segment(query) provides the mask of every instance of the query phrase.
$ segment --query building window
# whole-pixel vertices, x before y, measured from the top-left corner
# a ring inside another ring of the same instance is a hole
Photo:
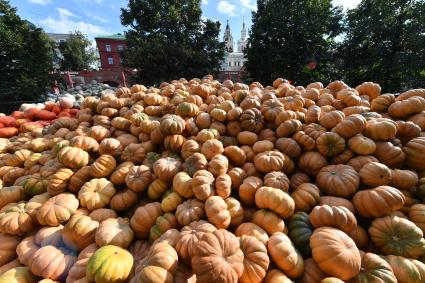
[[[118,51],[123,51],[124,50],[124,46],[122,45],[118,45],[117,47]]]
[[[111,47],[112,46],[108,44],[107,43],[105,47],[107,52],[111,52],[112,51]]]
[[[112,57],[108,57],[108,63],[109,65],[113,65],[114,63],[114,62]]]
[[[231,67],[231,62],[229,60],[229,67]]]

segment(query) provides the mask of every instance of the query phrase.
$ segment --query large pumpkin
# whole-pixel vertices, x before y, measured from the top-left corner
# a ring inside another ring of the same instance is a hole
[[[425,254],[425,240],[422,231],[412,222],[406,219],[395,216],[387,216],[380,218],[376,218],[372,223],[368,230],[372,241],[376,247],[380,249],[384,254],[391,255],[399,255],[404,257],[417,258]]]
[[[244,268],[243,261],[244,255],[240,247],[239,240],[231,233],[225,230],[221,229],[212,232],[204,234],[195,247],[191,263],[193,271],[196,275],[198,281],[203,282],[220,282],[237,283],[239,278],[242,276]]]
[[[354,241],[350,237],[340,230],[338,229],[327,227],[321,227],[314,231],[310,239],[310,246],[312,250],[313,259],[318,265],[321,270],[327,274],[334,276],[343,280],[348,280],[356,276],[361,271],[361,258],[360,253]]]
[[[107,245],[100,248],[91,256],[87,264],[86,271],[86,276],[89,281],[102,282],[108,283],[119,282],[125,282],[129,276],[133,265],[133,258],[131,254],[127,251],[119,247],[111,245]]]

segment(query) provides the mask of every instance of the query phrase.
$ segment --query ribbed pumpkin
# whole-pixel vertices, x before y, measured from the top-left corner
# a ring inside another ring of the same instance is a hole
[[[341,197],[348,197],[355,193],[359,186],[360,180],[359,175],[351,166],[347,165],[329,165],[321,169],[317,175],[316,180],[318,187],[322,189],[327,195]]]
[[[314,231],[310,239],[310,244],[314,261],[318,264],[319,268],[327,274],[334,276],[343,280],[348,280],[358,275],[361,269],[361,258],[360,253],[352,239],[342,231],[338,229],[327,227],[321,227]]]
[[[211,232],[213,233],[205,233],[195,246],[191,263],[193,271],[196,275],[198,281],[203,282],[222,282],[237,283],[239,278],[242,276],[244,268],[243,262],[244,258],[244,254],[240,248],[239,240],[231,233],[225,230],[222,229]]]
[[[297,278],[302,274],[304,267],[303,259],[301,255],[298,251],[293,245],[290,239],[284,234],[280,232],[275,232],[270,238],[267,245],[268,252],[273,260],[280,269],[291,278]]]
[[[255,196],[255,203],[258,208],[266,208],[271,210],[275,212],[285,219],[291,217],[295,210],[295,204],[293,199],[286,193],[278,189],[270,187],[261,187],[256,191]]]
[[[394,283],[398,282],[396,278],[390,265],[383,259],[377,255],[372,253],[368,253],[360,252],[361,256],[362,267],[360,273],[350,281],[354,283],[371,282]]]
[[[79,148],[75,147],[65,146],[67,147],[62,148],[58,154],[57,158],[58,158],[59,162],[72,169],[78,169],[87,165],[89,160],[89,154],[85,151]]]
[[[289,231],[289,236],[295,246],[301,253],[305,257],[311,257],[311,251],[309,243],[310,238],[314,230],[310,222],[309,215],[304,212],[297,212],[290,218],[288,227]]]
[[[244,258],[243,262],[244,266],[244,270],[240,279],[239,278],[239,282],[248,283],[260,283],[265,276],[269,265],[269,259],[266,246],[262,243],[256,238],[252,236],[246,236],[244,235],[240,237],[240,248],[244,254]]]
[[[356,218],[352,212],[346,208],[342,206],[333,206],[323,205],[321,206],[317,206],[311,211],[309,216],[310,222],[314,228],[317,228],[325,226],[338,228],[348,234],[356,228],[357,222]]]
[[[406,219],[395,216],[385,216],[387,217],[378,218],[374,220],[368,230],[372,241],[377,248],[385,254],[399,255],[404,257],[417,258],[425,254],[425,240],[422,231],[412,222]]]
[[[388,186],[380,186],[373,189],[364,190],[357,192],[354,196],[352,200],[357,213],[364,217],[380,217],[393,211],[395,211],[403,207],[405,202],[405,197],[398,189]]]
[[[91,256],[88,262],[86,269],[86,275],[88,280],[98,282],[103,282],[107,283],[111,282],[124,282],[129,277],[134,261],[132,255],[127,251],[119,247],[111,245],[107,245],[100,248]]]

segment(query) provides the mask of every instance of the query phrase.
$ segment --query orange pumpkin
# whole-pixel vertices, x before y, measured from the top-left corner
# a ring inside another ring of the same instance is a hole
[[[343,232],[341,230],[329,227],[322,227],[315,230],[314,231],[310,239],[310,246],[312,250],[313,259],[318,265],[321,270],[327,274],[343,280],[348,280],[356,276],[361,271],[361,255],[354,242],[350,237]]]
[[[304,267],[304,263],[303,259],[301,255],[298,251],[293,245],[290,239],[284,234],[280,232],[275,232],[270,238],[267,245],[267,249],[273,260],[279,268],[281,270],[287,275],[292,278],[300,277],[303,271]]]
[[[239,282],[250,283],[257,282],[261,282],[265,276],[268,269],[269,264],[269,260],[267,252],[267,249],[264,244],[260,242],[256,237],[243,235],[240,238],[240,247],[244,255],[244,261],[243,259],[244,269],[242,275],[239,280]]]
[[[244,255],[240,247],[239,240],[231,233],[225,230],[221,229],[212,232],[204,234],[195,247],[191,263],[193,271],[196,275],[198,281],[205,282],[211,281],[212,282],[223,282],[236,283],[243,273],[244,267],[243,263]]]
[[[344,197],[348,197],[354,194],[357,190],[359,186],[360,180],[359,175],[351,166],[345,165],[329,165],[321,169],[317,175],[316,180],[318,187],[322,189],[327,195],[333,196]]]
[[[398,189],[388,186],[380,186],[373,189],[364,190],[357,192],[354,196],[352,200],[357,213],[364,217],[380,217],[393,211],[398,210],[403,207],[405,201],[405,197]]]

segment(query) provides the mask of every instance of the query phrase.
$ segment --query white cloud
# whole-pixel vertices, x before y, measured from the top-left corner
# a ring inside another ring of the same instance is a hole
[[[208,4],[208,0],[202,0],[201,4],[202,2],[202,5],[207,5]]]
[[[256,11],[257,9],[257,5],[255,0],[240,0],[241,3],[243,7],[248,8],[248,9]]]
[[[110,22],[109,20],[99,16],[93,13],[89,12],[84,12],[87,17],[89,17],[95,21],[97,21],[102,23],[106,23]]]
[[[66,9],[62,8],[56,8],[57,12],[58,10],[59,16],[62,19],[66,19],[70,17],[78,17],[78,16]]]
[[[62,33],[67,33],[75,31],[80,31],[90,37],[96,36],[102,34],[109,34],[105,29],[101,27],[87,22],[81,21],[76,21],[72,18],[78,18],[80,17],[71,12],[65,9],[61,8],[57,8],[59,19],[50,16],[46,19],[40,20],[40,24],[47,32]]]
[[[219,13],[226,14],[231,17],[236,16],[235,9],[236,11],[236,7],[235,5],[223,0],[219,2],[217,6],[217,10]]]
[[[50,4],[53,2],[50,0],[26,0],[30,3],[32,4],[45,5]]]

